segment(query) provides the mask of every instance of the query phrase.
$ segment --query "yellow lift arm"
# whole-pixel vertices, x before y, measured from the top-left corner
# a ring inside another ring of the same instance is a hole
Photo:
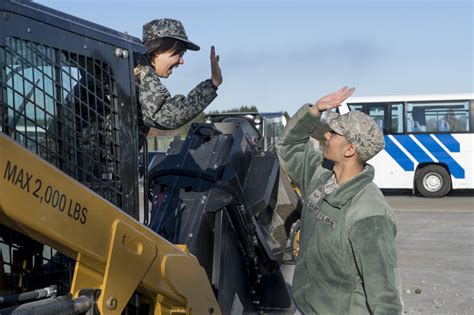
[[[101,293],[97,303],[100,314],[120,314],[135,290],[142,293],[154,309],[154,314],[222,314],[204,269],[200,265],[196,258],[189,253],[186,247],[172,244],[144,226],[101,197],[48,163],[19,145],[6,136],[0,133],[0,222],[77,260],[70,294],[77,298],[80,289],[100,289]]]

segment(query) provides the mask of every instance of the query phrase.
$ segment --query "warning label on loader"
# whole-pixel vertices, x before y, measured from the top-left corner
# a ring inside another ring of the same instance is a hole
[[[37,199],[40,204],[45,204],[69,217],[73,220],[86,225],[88,209],[62,192],[58,189],[50,185],[45,185],[43,180],[25,169],[7,160],[3,174],[3,179],[26,193],[30,194]]]

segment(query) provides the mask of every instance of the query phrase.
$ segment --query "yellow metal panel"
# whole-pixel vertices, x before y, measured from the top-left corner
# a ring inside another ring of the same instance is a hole
[[[102,285],[103,277],[102,273],[96,271],[96,270],[92,269],[82,262],[81,254],[78,254],[76,259],[75,270],[73,280],[71,286],[71,291],[77,299],[79,291],[83,288],[98,288]]]
[[[207,277],[205,273],[195,273],[193,266],[196,262],[179,255],[167,255],[164,259],[162,265],[162,273],[163,277],[170,285],[176,289],[178,293],[186,297],[188,302],[187,311],[191,314],[220,314],[220,310],[212,306],[210,302],[204,303],[196,299],[205,299],[202,301],[211,301],[215,298]],[[200,289],[189,286],[189,283],[200,283],[205,284],[208,288],[201,293],[199,297],[195,295],[196,290],[200,290]]]
[[[147,237],[124,222],[117,220],[113,223],[112,232],[113,235],[110,246],[102,289],[102,293],[99,298],[99,311],[103,312],[107,311],[110,314],[120,314],[154,259],[156,258],[157,250],[155,244]]]

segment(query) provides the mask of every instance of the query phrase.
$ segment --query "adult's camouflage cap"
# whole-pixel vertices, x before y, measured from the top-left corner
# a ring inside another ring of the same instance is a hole
[[[196,51],[200,50],[200,47],[189,40],[187,36],[183,25],[179,20],[169,19],[155,19],[143,25],[143,38],[142,38],[144,45],[148,47],[153,41],[164,37],[168,37],[177,39],[182,41],[186,43],[187,49]]]
[[[383,132],[372,117],[364,113],[355,110],[342,115],[334,112],[326,112],[326,120],[329,127],[330,128],[337,133],[344,136],[347,140],[349,142],[354,145],[360,159],[364,161],[368,161],[380,151],[384,148],[384,139]]]

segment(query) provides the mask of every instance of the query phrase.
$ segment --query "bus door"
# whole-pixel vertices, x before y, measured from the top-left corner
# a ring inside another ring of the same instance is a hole
[[[413,174],[408,174],[405,167],[400,167],[400,163],[404,165],[413,162],[409,161],[402,161],[404,154],[397,155],[397,159],[393,158],[394,154],[393,150],[397,149],[392,144],[392,137],[399,139],[403,139],[404,125],[403,127],[404,115],[403,103],[376,103],[372,104],[364,104],[362,111],[371,116],[383,131],[385,140],[385,149],[368,162],[375,167],[375,176],[374,180],[380,187],[401,188],[411,187]]]

